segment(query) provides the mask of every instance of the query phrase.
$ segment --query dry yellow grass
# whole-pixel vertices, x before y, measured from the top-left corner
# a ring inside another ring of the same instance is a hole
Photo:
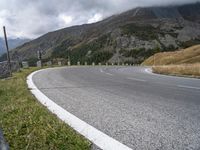
[[[170,75],[184,76],[188,76],[200,78],[200,63],[196,63],[198,64],[186,64],[176,65],[172,65],[156,66],[152,67],[153,72],[156,73]]]
[[[193,46],[186,49],[180,50],[173,52],[166,52],[158,53],[153,56],[152,56],[143,62],[142,65],[163,65],[180,64],[187,64],[196,63],[200,63],[200,45],[195,45],[197,46]]]
[[[166,52],[158,53],[153,56],[152,56],[143,62],[142,65],[146,65],[153,66],[152,68],[153,72],[161,74],[173,75],[182,76],[187,76],[196,77],[200,78],[200,45],[195,45],[197,46],[194,46],[184,49],[173,52]]]

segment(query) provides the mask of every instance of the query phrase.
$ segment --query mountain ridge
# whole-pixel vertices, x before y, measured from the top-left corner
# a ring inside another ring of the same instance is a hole
[[[85,61],[92,62],[90,61],[101,62],[115,62],[119,61],[121,62],[140,63],[146,58],[158,51],[175,50],[176,48],[188,46],[200,43],[200,3],[191,4],[178,6],[146,7],[135,8],[120,14],[114,15],[96,23],[73,26],[48,33],[13,50],[12,59],[24,60],[37,55],[37,50],[41,50],[45,58],[70,58],[73,63],[80,61],[83,63]],[[100,53],[104,56],[102,59],[98,59]]]
[[[12,39],[8,39],[9,48],[12,49],[13,49],[31,40],[27,39],[23,39],[17,38],[10,38]],[[5,43],[4,39],[2,38],[0,38],[0,56],[6,52]]]

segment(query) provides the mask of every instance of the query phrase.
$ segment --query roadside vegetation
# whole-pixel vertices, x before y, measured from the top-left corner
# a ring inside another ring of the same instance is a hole
[[[52,59],[59,58],[70,59],[71,63],[71,64],[75,65],[78,61],[82,64],[84,64],[86,61],[88,64],[92,64],[92,62],[97,63],[104,63],[108,61],[113,55],[113,52],[108,50],[105,50],[104,48],[105,44],[112,44],[112,40],[110,38],[110,34],[106,34],[88,43],[79,44],[71,49],[69,49],[69,46],[74,44],[71,43],[73,42],[69,42],[69,40],[62,42],[59,46],[55,47],[52,53]]]
[[[182,75],[187,76],[200,77],[200,45],[196,45],[182,50],[180,50],[173,52],[166,52],[158,53],[152,56],[143,62],[142,65],[146,65],[153,66],[153,72],[157,73],[175,75]]]
[[[152,71],[155,73],[170,75],[184,76],[188,76],[193,77],[200,78],[200,63],[196,64],[188,64],[174,65],[158,66],[156,66],[152,67]]]
[[[150,65],[148,66],[155,65],[163,65],[182,64],[187,64],[200,63],[200,45],[196,45],[182,50],[180,50],[173,52],[165,52],[157,53],[154,55],[145,60],[142,64],[143,65]]]
[[[0,127],[3,131],[6,139],[11,149],[15,150],[22,149],[33,149],[54,150],[58,149],[59,150],[65,149],[72,150],[87,150],[91,148],[91,143],[80,135],[50,112],[36,100],[27,87],[26,80],[27,75],[36,70],[36,67],[31,69],[23,70],[19,73],[15,73],[12,78],[0,80]]]

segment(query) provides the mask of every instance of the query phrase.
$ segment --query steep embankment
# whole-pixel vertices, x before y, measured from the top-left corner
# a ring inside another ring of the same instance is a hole
[[[164,52],[158,53],[152,56],[146,60],[141,64],[146,65],[163,65],[180,64],[187,64],[196,63],[200,63],[200,45],[195,45],[197,46],[194,46],[184,49],[173,52]]]
[[[153,56],[152,56],[143,62],[143,65],[154,65],[152,68],[153,72],[157,73],[170,75],[187,76],[197,77],[200,78],[200,45],[195,45],[197,46],[193,46],[186,49],[181,50],[174,52],[170,52],[158,53]]]

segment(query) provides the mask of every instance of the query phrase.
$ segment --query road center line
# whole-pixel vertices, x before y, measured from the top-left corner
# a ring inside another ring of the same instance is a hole
[[[183,85],[176,85],[181,88],[193,89],[200,90],[200,87],[196,87]]]
[[[102,74],[104,72],[101,68],[100,71]]]
[[[113,76],[113,74],[109,73],[105,73],[108,75]]]
[[[106,72],[102,69],[99,70],[101,71],[99,72],[104,73],[108,75],[113,76],[113,74]]]
[[[147,81],[145,80],[134,78],[127,78],[127,79],[136,81],[145,82]]]

